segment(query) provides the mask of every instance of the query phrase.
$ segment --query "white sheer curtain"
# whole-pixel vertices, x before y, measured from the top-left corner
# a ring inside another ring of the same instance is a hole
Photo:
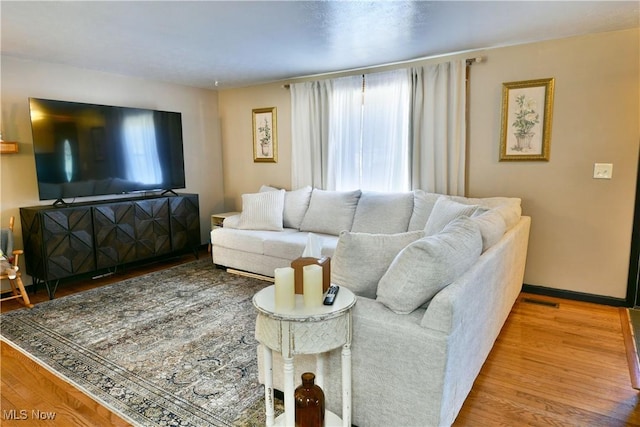
[[[292,108],[292,189],[297,189],[308,185],[317,188],[326,188],[329,123],[329,94],[331,90],[331,80],[308,82],[294,84],[290,85]]]
[[[325,189],[346,190],[356,188],[379,191],[403,191],[414,189],[463,196],[465,191],[466,89],[466,64],[464,59],[435,65],[365,75],[365,87],[362,91],[362,76],[357,76],[291,85],[292,115],[292,189],[307,185]]]
[[[341,78],[333,80],[333,90],[331,94],[329,126],[329,155],[327,172],[327,189],[340,190],[406,191],[410,189],[409,148],[409,139],[410,75],[407,69]]]
[[[361,75],[316,82],[308,82],[291,85],[292,113],[292,188],[299,188],[306,185],[325,189],[338,190],[360,189],[382,191],[405,191],[410,188],[409,139],[410,74],[407,69],[366,75],[366,88],[363,94],[363,79]]]
[[[410,75],[408,69],[400,69],[395,71],[365,75],[365,86],[363,108],[362,140],[359,188],[380,191],[410,191],[409,133],[410,113]]]
[[[361,137],[362,129],[362,75],[341,78],[333,80],[333,89],[330,99],[329,124],[329,154],[327,168],[327,176],[326,189],[333,190],[350,190],[359,188],[360,156],[362,141]]]
[[[463,59],[455,61],[416,68],[412,69],[413,80],[412,119],[412,188],[444,194],[465,195],[466,129],[466,61]]]

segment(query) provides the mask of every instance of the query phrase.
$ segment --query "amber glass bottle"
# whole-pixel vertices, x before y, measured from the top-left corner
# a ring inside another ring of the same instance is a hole
[[[295,427],[324,427],[325,403],[324,394],[321,388],[314,384],[315,374],[307,372],[302,374],[302,384],[295,391]]]

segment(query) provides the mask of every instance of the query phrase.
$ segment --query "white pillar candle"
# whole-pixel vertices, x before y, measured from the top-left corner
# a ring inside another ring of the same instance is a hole
[[[283,268],[277,268],[274,270],[275,284],[275,305],[277,310],[282,311],[292,311],[295,307],[295,298],[294,275],[294,269],[290,267],[285,267]]]
[[[311,264],[303,267],[303,298],[305,307],[309,308],[321,306],[323,299],[323,285],[322,281],[323,277],[323,272],[322,267],[316,264]]]

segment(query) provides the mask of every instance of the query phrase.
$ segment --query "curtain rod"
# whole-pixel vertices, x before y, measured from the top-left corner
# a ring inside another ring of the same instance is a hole
[[[473,58],[470,58],[466,59],[466,65],[469,66],[475,63],[478,63],[483,62],[484,58],[482,57],[477,57]]]
[[[475,63],[480,63],[484,61],[484,58],[482,57],[475,57],[473,58],[467,58],[466,61],[466,65],[469,66],[473,65]],[[286,89],[290,89],[290,84],[286,84],[282,85],[282,88]]]

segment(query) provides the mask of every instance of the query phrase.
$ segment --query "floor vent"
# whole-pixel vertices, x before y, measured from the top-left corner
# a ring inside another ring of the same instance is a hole
[[[526,303],[540,305],[555,308],[559,308],[559,304],[553,302],[542,300],[530,298],[523,298],[522,302]]]

